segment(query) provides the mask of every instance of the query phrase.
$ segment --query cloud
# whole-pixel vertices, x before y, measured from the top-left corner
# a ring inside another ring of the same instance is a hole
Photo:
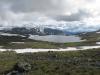
[[[90,13],[80,10],[76,13],[72,13],[71,15],[59,15],[53,18],[56,19],[58,21],[79,21],[85,18],[90,16]]]
[[[76,0],[78,1],[74,0],[19,0],[21,1],[15,0],[1,0],[0,3],[4,3],[6,7],[7,4],[11,5],[10,6],[10,10],[16,13],[25,12],[23,13],[32,12],[38,12],[42,13],[40,12],[47,14],[45,13],[50,14],[55,14],[53,15],[58,14],[65,14],[69,12],[71,13],[72,12],[76,12],[80,9],[83,9],[84,6],[85,8],[84,3],[86,6],[90,4],[88,3],[92,1],[88,0]]]
[[[89,22],[100,22],[98,21],[100,18],[100,8],[99,10],[100,4],[99,5],[100,1],[100,0],[0,0],[0,23],[7,24],[11,24],[30,22],[46,22],[51,23],[51,22],[55,23],[53,22],[58,22],[62,21],[66,22],[70,21],[69,22],[75,21],[82,22],[80,21]]]
[[[19,0],[14,0],[13,2],[12,0],[11,9],[12,11],[17,12],[26,12],[24,13],[29,12],[39,12],[48,13],[52,13],[59,12],[59,13],[63,12],[65,8],[64,9],[64,5],[63,5],[65,0],[64,1],[58,0],[23,0],[17,1]],[[54,1],[55,1],[55,2],[54,3]],[[62,11],[61,12],[61,10],[62,10]]]

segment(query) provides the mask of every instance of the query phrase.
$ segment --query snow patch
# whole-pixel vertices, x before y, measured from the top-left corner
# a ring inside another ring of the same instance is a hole
[[[77,47],[69,47],[65,49],[61,48],[57,49],[33,49],[29,48],[23,49],[0,49],[0,51],[14,51],[18,53],[31,53],[38,52],[42,52],[55,51],[72,51],[83,50],[92,49],[96,49],[100,48],[100,46],[81,46]]]
[[[97,45],[100,45],[100,42],[96,42]]]
[[[26,42],[10,42],[13,44],[24,44]]]
[[[98,34],[100,34],[100,32],[95,32]]]
[[[14,34],[6,33],[0,33],[0,35],[5,36],[18,36],[18,34]]]

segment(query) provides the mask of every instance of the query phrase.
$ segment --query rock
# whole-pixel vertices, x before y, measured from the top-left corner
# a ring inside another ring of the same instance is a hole
[[[20,62],[16,63],[16,64],[12,70],[8,73],[5,75],[23,75],[23,73],[25,73],[31,70],[31,65],[29,63],[25,62]]]
[[[6,75],[22,75],[17,71],[11,71],[13,72],[10,72]]]
[[[32,70],[31,69],[31,65],[29,63],[25,62],[18,62],[15,66],[15,70],[17,70],[19,72],[24,72]]]

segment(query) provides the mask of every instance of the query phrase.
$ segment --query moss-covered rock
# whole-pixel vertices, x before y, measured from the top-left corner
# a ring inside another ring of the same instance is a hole
[[[22,74],[31,70],[31,65],[29,63],[25,62],[20,62],[16,63],[12,70],[8,73],[5,75],[24,75]]]

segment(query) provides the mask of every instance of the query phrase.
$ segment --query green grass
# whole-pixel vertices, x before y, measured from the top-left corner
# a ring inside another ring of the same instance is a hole
[[[64,46],[68,47],[71,46],[69,47],[81,46],[89,46],[96,45],[96,41],[84,41],[82,42],[76,42],[64,43]]]
[[[18,36],[17,37],[7,36],[0,36],[0,46],[4,46],[2,47],[5,48],[9,49],[7,48],[12,49],[16,49],[21,48],[19,49],[26,48],[58,48],[59,46],[59,44],[53,43],[48,42],[38,41],[33,40],[22,37]],[[13,44],[15,43],[12,44],[11,42],[26,42],[23,44]]]
[[[24,44],[19,43],[21,44],[16,44],[12,43],[14,44],[10,43],[3,45],[4,47],[3,48],[12,49],[16,49],[20,48],[18,49],[29,48],[35,48],[38,49],[36,48],[50,49],[54,49],[58,48],[56,49],[61,48],[71,47],[82,46],[89,46],[96,45],[94,41],[90,41],[78,42],[62,43],[54,43],[50,42],[36,41],[31,41],[27,42],[22,43]]]
[[[100,75],[100,49],[94,49],[90,50],[82,51],[77,51],[61,52],[51,52],[53,51],[46,52],[30,53],[18,54],[14,52],[0,52],[0,75],[4,75],[2,74],[7,71],[12,69],[12,68],[15,64],[16,63],[19,61],[27,62],[31,64],[32,65],[32,69],[26,74],[24,75]]]
[[[0,46],[3,46],[3,48],[12,49],[16,49],[20,48],[18,49],[27,48],[51,48],[49,49],[53,48],[57,48],[62,47],[62,44],[55,43],[51,42],[39,41],[28,39],[25,37],[26,38],[18,36],[17,37],[15,36],[16,37],[8,36],[0,36]],[[24,42],[24,44],[13,44],[15,43],[12,44],[11,42]]]
[[[6,48],[14,49],[21,48],[49,48],[49,49],[53,48],[57,48],[60,47],[55,44],[47,42],[26,42],[23,44],[11,44],[11,43],[3,47]]]
[[[88,40],[89,41],[95,41],[93,42],[98,41],[100,40],[100,35],[99,34],[94,32],[90,32],[90,33],[80,35],[81,38],[84,39]]]
[[[18,49],[29,48],[41,48],[45,49],[43,48],[47,49],[46,48],[50,49],[55,48],[65,48],[71,46],[71,47],[76,46],[87,46],[88,45],[89,46],[96,45],[96,42],[100,40],[100,35],[95,34],[91,35],[93,34],[89,34],[87,35],[83,35],[79,36],[83,38],[81,39],[85,39],[87,40],[82,42],[78,42],[64,43],[57,43],[42,41],[38,41],[25,38],[27,37],[23,37],[17,36],[18,37],[6,36],[0,36],[0,46],[3,46],[3,48],[6,48],[9,49],[7,48],[12,49],[16,49],[20,48]],[[11,44],[11,42],[26,42],[23,44],[13,44],[15,43]]]

